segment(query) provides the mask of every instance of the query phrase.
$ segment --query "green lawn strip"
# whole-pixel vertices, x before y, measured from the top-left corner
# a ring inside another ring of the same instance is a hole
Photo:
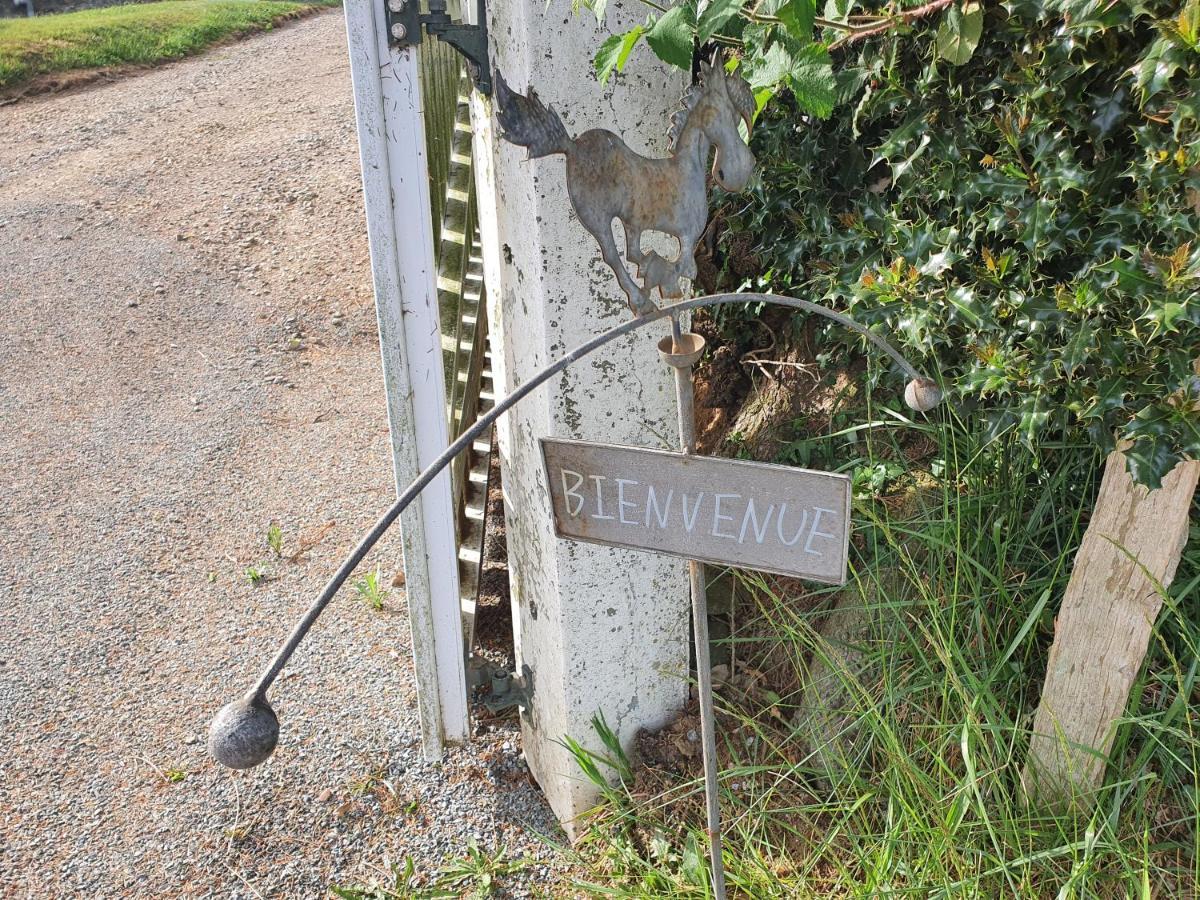
[[[127,65],[146,65],[191,55],[225,39],[269,29],[288,19],[331,3],[326,0],[287,3],[282,0],[168,0],[154,3],[125,5],[31,18],[0,20],[0,90],[10,88],[41,75]]]

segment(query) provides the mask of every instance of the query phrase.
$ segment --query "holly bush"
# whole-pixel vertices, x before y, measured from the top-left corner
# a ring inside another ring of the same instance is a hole
[[[775,46],[791,61],[830,53],[832,86],[826,110],[784,66],[780,79],[757,78],[763,106],[752,139],[762,172],[749,197],[721,197],[728,228],[723,239],[735,284],[826,300],[887,335],[942,374],[951,400],[983,419],[994,435],[1014,432],[1030,443],[1086,436],[1106,450],[1127,440],[1130,472],[1140,482],[1154,487],[1181,457],[1200,457],[1197,359],[1200,341],[1200,1],[1016,0],[993,4],[925,4],[913,18],[892,12],[871,34],[845,30],[872,12],[833,1],[824,9],[833,26],[814,21],[811,51],[778,13],[766,17],[738,2],[720,40],[740,46],[742,67],[761,74]],[[848,340],[841,331],[829,331],[829,340]]]

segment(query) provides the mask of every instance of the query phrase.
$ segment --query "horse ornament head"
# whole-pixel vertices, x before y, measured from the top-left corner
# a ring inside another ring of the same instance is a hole
[[[657,288],[663,298],[681,298],[680,280],[696,278],[695,248],[707,224],[709,156],[714,156],[711,172],[715,181],[728,191],[744,190],[753,176],[755,158],[738,131],[743,120],[750,129],[756,107],[752,91],[739,73],[726,73],[722,58],[701,65],[700,80],[684,93],[679,110],[670,118],[670,157],[654,159],[635,153],[615,133],[596,128],[571,138],[555,110],[543,104],[531,87],[524,96],[512,90],[499,72],[495,73],[497,116],[505,141],[527,148],[529,159],[558,154],[566,156],[566,187],[579,221],[597,240],[605,263],[613,270],[635,316],[651,313],[658,308],[648,296]],[[680,249],[674,260],[642,249],[641,240],[645,231],[663,232],[676,238]],[[622,222],[626,246],[623,260],[611,230],[614,219]],[[636,266],[640,285],[629,272],[626,265]]]
[[[747,188],[753,175],[756,160],[746,143],[742,141],[738,126],[744,121],[749,135],[757,103],[746,80],[738,73],[726,74],[719,56],[713,64],[701,63],[701,74],[704,90],[691,117],[698,118],[706,136],[715,149],[712,174],[717,183],[727,191],[737,193]]]

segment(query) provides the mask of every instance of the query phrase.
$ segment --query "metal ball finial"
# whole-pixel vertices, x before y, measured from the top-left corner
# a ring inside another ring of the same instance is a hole
[[[917,378],[908,382],[905,389],[904,398],[907,405],[912,409],[919,412],[926,412],[937,406],[943,398],[942,392],[935,382],[926,378]]]
[[[211,756],[226,767],[237,769],[248,769],[262,763],[274,752],[279,736],[279,721],[265,694],[252,692],[241,699],[224,706],[214,718],[209,728],[208,749]]]

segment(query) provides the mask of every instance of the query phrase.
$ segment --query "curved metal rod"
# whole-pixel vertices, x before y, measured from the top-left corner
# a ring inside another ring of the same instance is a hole
[[[608,343],[653,322],[675,316],[684,311],[736,302],[747,303],[760,302],[796,308],[829,318],[862,335],[891,358],[912,380],[929,381],[882,338],[845,316],[807,300],[761,293],[740,293],[711,295],[680,301],[611,328],[578,347],[519,386],[481,417],[420,473],[363,537],[326,585],[321,594],[295,626],[291,634],[261,675],[250,695],[262,698],[317,619],[368,552],[404,510],[440,472],[449,463],[502,415],[538,387],[573,363]]]

